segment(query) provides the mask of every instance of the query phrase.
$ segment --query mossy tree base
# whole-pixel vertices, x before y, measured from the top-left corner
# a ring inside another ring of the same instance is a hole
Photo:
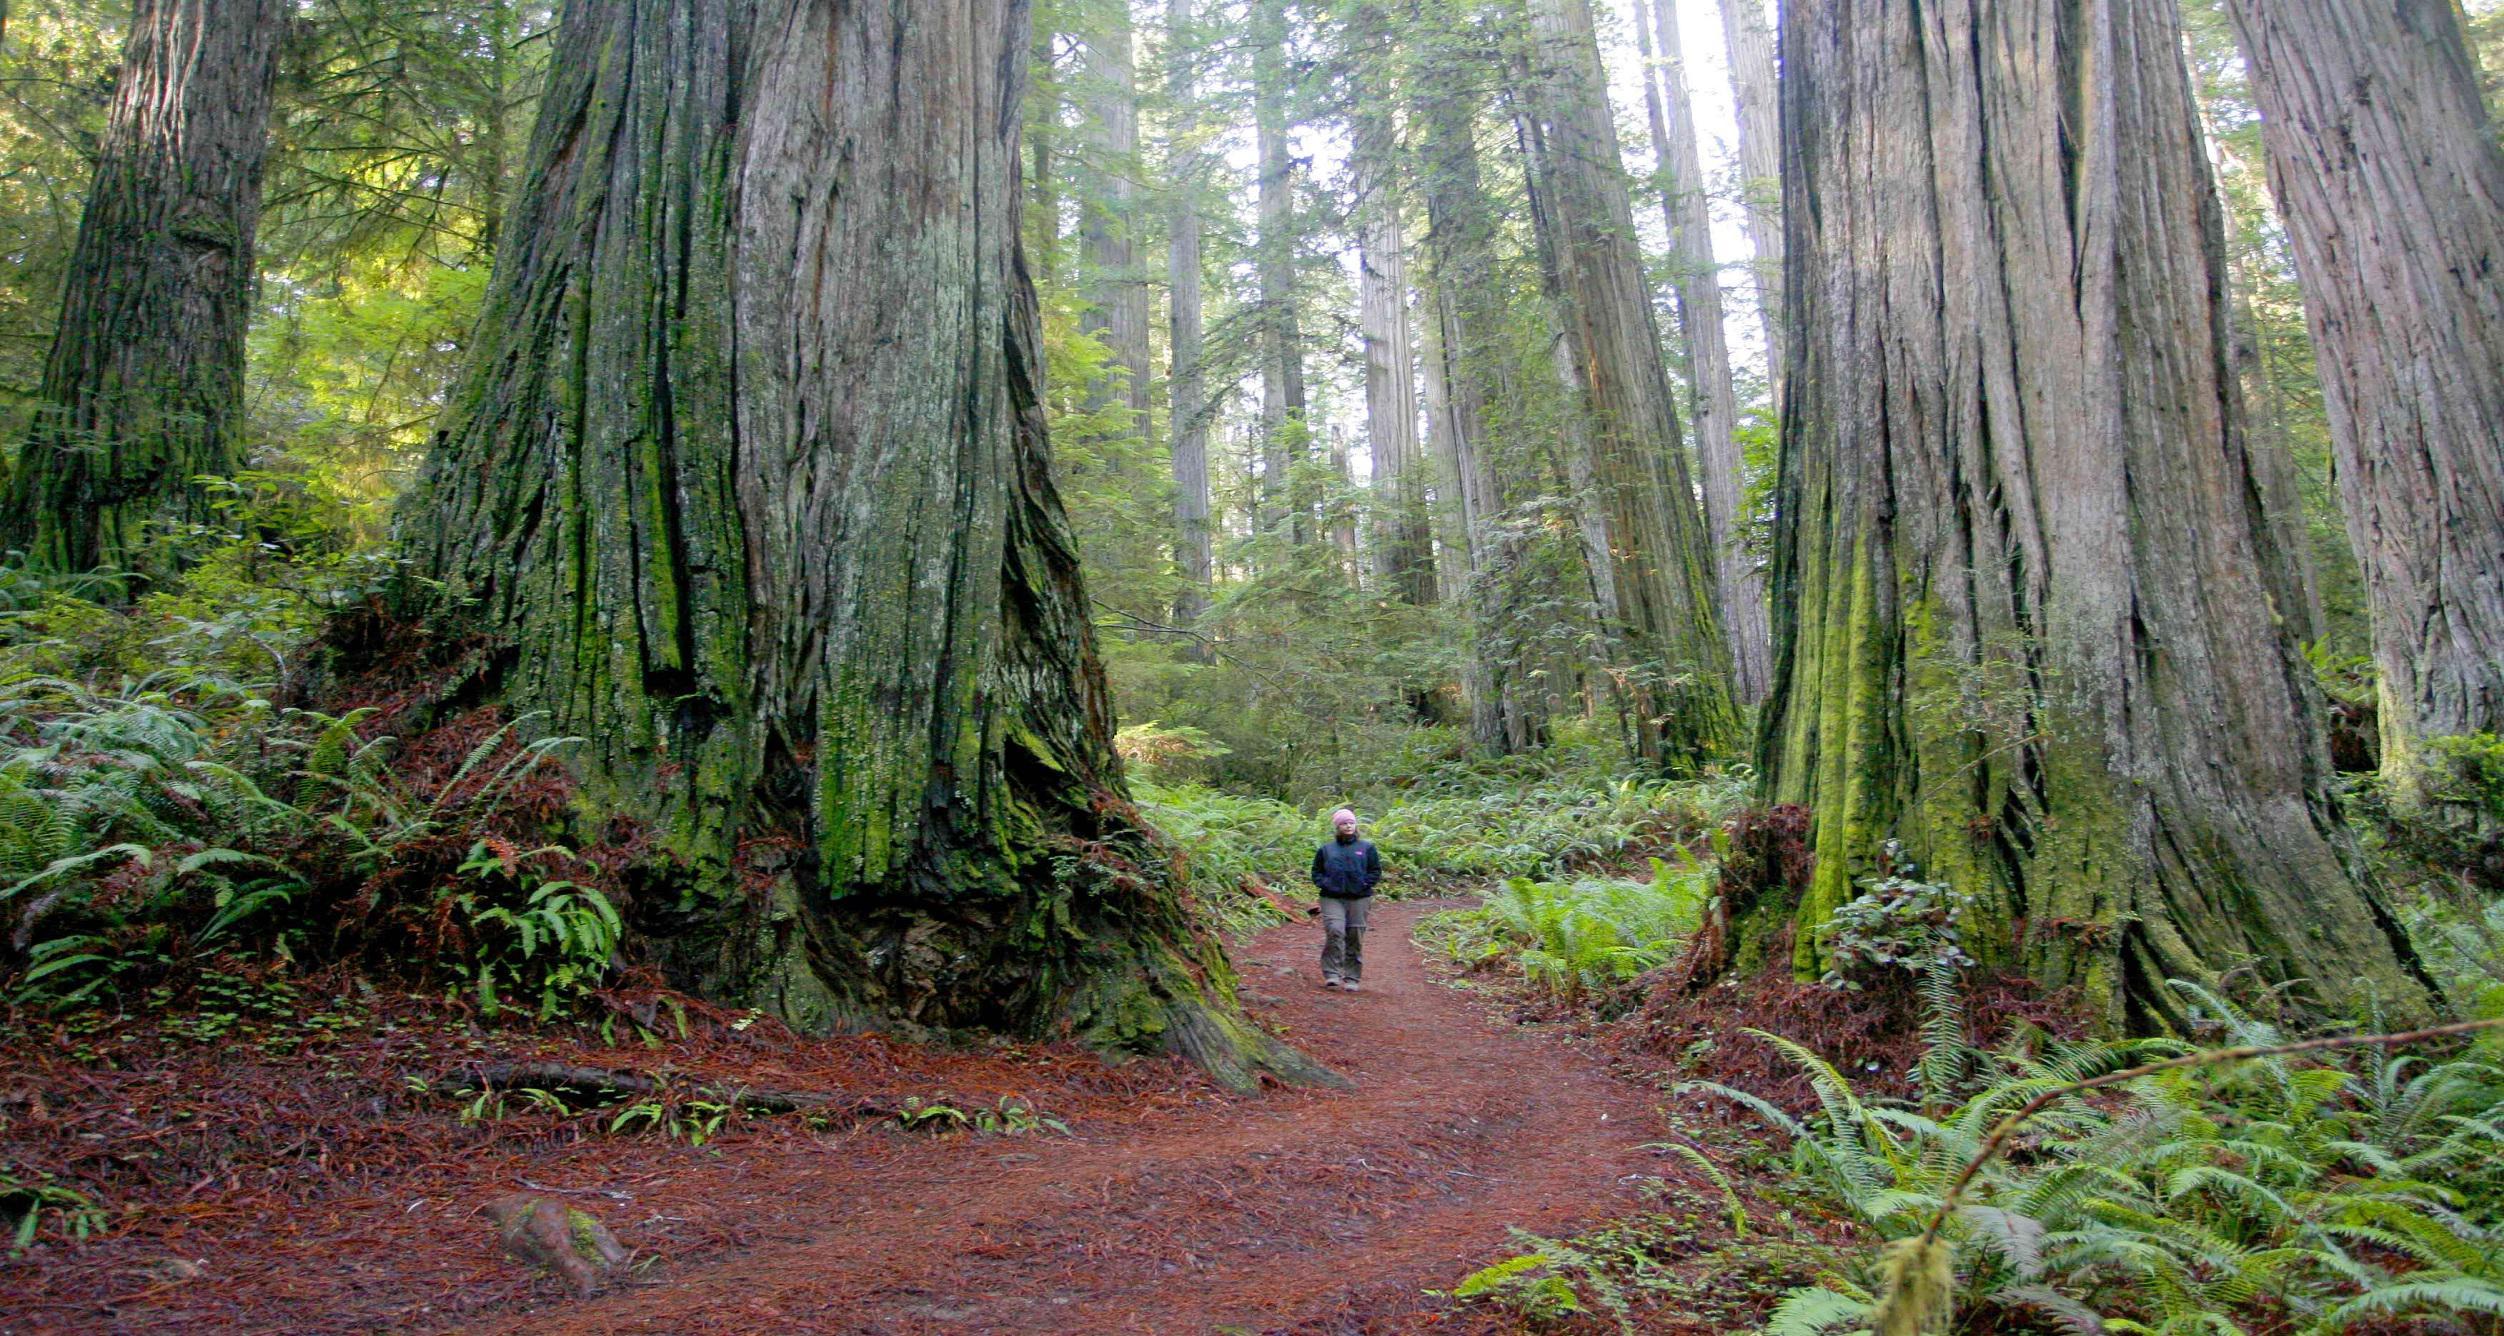
[[[588,815],[622,811],[653,823],[680,873],[665,954],[720,995],[764,1005],[805,1028],[896,1023],[1077,1036],[1106,1047],[1187,1052],[1238,1085],[1260,1071],[1309,1078],[1311,1066],[1240,1021],[1222,959],[1194,928],[1127,804],[1074,545],[1049,475],[1033,292],[1017,253],[1017,132],[1029,38],[1025,5],[823,6],[792,0],[629,0],[570,5],[468,388],[400,527],[425,584],[409,590],[422,616],[491,647],[472,686],[579,738]]]

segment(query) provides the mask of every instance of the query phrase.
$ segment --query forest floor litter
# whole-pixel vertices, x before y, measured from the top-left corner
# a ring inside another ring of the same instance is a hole
[[[5,1036],[0,1162],[55,1181],[106,1185],[111,1227],[83,1244],[52,1238],[0,1264],[0,1333],[68,1331],[997,1332],[1368,1332],[1513,1330],[1518,1316],[1446,1297],[1472,1271],[1526,1250],[1520,1230],[1555,1239],[1646,1212],[1691,1231],[1697,1270],[1713,1269],[1721,1192],[1661,1144],[1665,1135],[1727,1143],[1739,1130],[1611,1070],[1603,1057],[1494,989],[1438,983],[1409,936],[1431,903],[1381,906],[1363,994],[1321,991],[1310,924],[1271,928],[1236,948],[1249,1012],[1352,1081],[1353,1090],[1276,1089],[1235,1097],[1172,1061],[1108,1066],[1073,1050],[942,1050],[867,1037],[801,1041],[743,1015],[695,1007],[681,1027],[659,994],[611,1001],[672,1037],[651,1048],[460,1024],[435,1003],[354,991],[308,1016],[245,1002],[216,1013],[21,1029]],[[636,1256],[589,1299],[501,1254],[488,1207],[521,1192],[557,1199],[601,1219]],[[1638,1296],[1650,1331],[1729,1331],[1799,1276],[1698,1276],[1692,1305],[1663,1283]]]

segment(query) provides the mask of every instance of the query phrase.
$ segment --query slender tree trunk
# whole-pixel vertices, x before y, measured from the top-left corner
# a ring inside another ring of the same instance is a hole
[[[2437,736],[2504,731],[2504,153],[2493,138],[2452,0],[2228,0],[2263,118],[2273,193],[2289,230],[2319,363],[2351,537],[2365,575],[2375,637],[2384,771],[2413,782],[2422,741]]]
[[[1046,285],[1056,280],[1061,238],[1061,207],[1058,194],[1058,176],[1055,152],[1062,105],[1055,74],[1055,31],[1046,24],[1033,24],[1031,59],[1035,89],[1023,111],[1029,121],[1028,141],[1032,158],[1031,179],[1035,269]]]
[[[1351,461],[1345,429],[1335,424],[1329,428],[1328,458],[1336,488],[1335,497],[1326,508],[1330,536],[1339,569],[1351,584],[1361,583]]]
[[[1725,336],[1719,267],[1714,258],[1708,198],[1673,4],[1636,2],[1638,46],[1647,67],[1660,76],[1657,88],[1648,73],[1645,88],[1649,126],[1656,155],[1662,166],[1663,214],[1669,240],[1674,291],[1686,348],[1705,515],[1713,553],[1723,621],[1730,640],[1734,687],[1742,703],[1757,705],[1769,691],[1770,635],[1763,577],[1741,538],[1741,453],[1736,436],[1738,409],[1731,360]],[[1647,17],[1657,21],[1658,64],[1652,38],[1645,32]]]
[[[1458,491],[1469,571],[1467,586],[1472,651],[1464,670],[1473,740],[1484,749],[1507,754],[1535,748],[1547,738],[1547,714],[1517,633],[1513,599],[1526,549],[1523,527],[1514,522],[1503,454],[1489,424],[1489,401],[1510,398],[1513,367],[1500,342],[1506,322],[1505,295],[1497,270],[1497,223],[1482,182],[1475,141],[1478,101],[1459,94],[1448,61],[1437,65],[1415,102],[1429,227],[1424,252],[1436,324],[1431,385],[1439,386],[1443,402],[1436,421],[1448,444]]]
[[[1168,9],[1167,86],[1173,108],[1175,141],[1166,154],[1173,198],[1169,223],[1170,456],[1174,495],[1176,566],[1183,585],[1171,611],[1177,626],[1191,627],[1207,610],[1213,578],[1213,562],[1208,442],[1209,407],[1202,364],[1204,333],[1201,191],[1205,183],[1206,158],[1191,140],[1197,130],[1195,82],[1189,61],[1194,27],[1193,0],[1170,0]]]
[[[1314,501],[1292,481],[1296,467],[1309,453],[1307,401],[1297,304],[1297,245],[1288,106],[1287,21],[1285,0],[1256,0],[1253,12],[1254,97],[1259,178],[1257,263],[1263,355],[1263,528],[1285,516],[1292,541],[1300,548],[1312,535]]]
[[[1380,58],[1389,36],[1379,8],[1369,5],[1361,10],[1358,32],[1368,44],[1355,63],[1358,102],[1351,113],[1360,241],[1360,326],[1364,345],[1368,441],[1373,463],[1372,484],[1381,514],[1374,555],[1379,582],[1395,597],[1419,607],[1433,604],[1437,593],[1425,496],[1424,462],[1418,437],[1417,364],[1409,308],[1410,287],[1396,167],[1398,149],[1388,62]]]
[[[1102,7],[1100,21],[1086,34],[1084,64],[1093,185],[1083,194],[1081,227],[1088,306],[1081,329],[1101,337],[1127,381],[1118,394],[1104,393],[1091,408],[1119,399],[1131,408],[1135,430],[1146,431],[1151,399],[1149,293],[1141,277],[1136,241],[1136,175],[1139,159],[1139,111],[1128,0]]]
[[[276,61],[289,9],[275,0],[136,0],[124,44],[122,66],[65,284],[63,306],[38,393],[38,410],[0,507],[0,544],[23,552],[32,564],[59,572],[143,565],[152,521],[206,524],[217,518],[197,477],[232,474],[241,462],[238,440],[256,232]]]
[[[1075,548],[1049,475],[1034,296],[1018,253],[1018,125],[1029,33],[1020,0],[943,7],[827,6],[796,0],[586,0],[570,8],[469,384],[400,525],[439,641],[471,647],[446,692],[500,701],[574,737],[589,811],[645,816],[678,870],[636,919],[676,975],[814,1030],[855,1023],[978,1026],[1188,1052],[1240,1085],[1256,1066],[1297,1064],[1233,1014],[1223,957],[1194,931],[1159,854],[1127,803]]]
[[[1434,468],[1435,502],[1430,512],[1437,551],[1436,569],[1439,602],[1458,605],[1467,598],[1472,563],[1468,518],[1462,497],[1460,437],[1453,421],[1452,399],[1444,369],[1446,359],[1441,332],[1443,303],[1429,280],[1421,295],[1419,322],[1423,337],[1421,344],[1421,386],[1426,425],[1426,449]]]
[[[1589,528],[1590,564],[1603,611],[1614,609],[1618,684],[1640,757],[1673,772],[1690,771],[1736,746],[1738,729],[1710,546],[1688,478],[1672,389],[1664,366],[1587,0],[1534,0],[1527,80],[1533,120],[1527,137],[1540,201],[1534,211],[1551,258],[1563,338],[1560,366],[1574,383],[1588,422],[1588,449],[1573,451],[1574,478]]]
[[[1817,873],[1798,915],[1793,963],[1810,975],[1826,966],[1821,927],[1862,878],[1892,867],[1972,893],[1972,949],[2081,992],[2133,1027],[2180,1020],[2170,979],[2214,980],[2241,963],[2327,1007],[2355,998],[2362,978],[2397,1012],[2424,1012],[2430,995],[2392,916],[2352,874],[2327,789],[2327,752],[2306,667],[2279,623],[2220,307],[2220,225],[2192,117],[2171,0],[1796,0],[1785,21],[1789,325],[1795,357],[1786,409],[1775,582],[1777,685],[1763,728],[1769,797],[1814,808]]]
[[[1779,403],[1786,362],[1782,325],[1783,226],[1782,157],[1773,26],[1765,19],[1765,0],[1718,0],[1735,100],[1735,113],[1746,225],[1755,258],[1753,269],[1768,356],[1768,376]],[[1657,0],[1664,11],[1674,16],[1674,0]]]

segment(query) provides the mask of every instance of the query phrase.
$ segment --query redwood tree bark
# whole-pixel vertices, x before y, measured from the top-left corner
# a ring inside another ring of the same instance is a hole
[[[1197,130],[1195,82],[1187,49],[1194,27],[1193,0],[1169,0],[1167,31],[1167,88],[1175,124],[1166,159],[1172,200],[1168,226],[1170,470],[1174,489],[1175,563],[1183,584],[1171,612],[1177,626],[1191,627],[1208,607],[1214,567],[1208,444],[1209,407],[1204,368],[1203,250],[1200,198],[1207,172],[1207,155],[1191,142]]]
[[[194,478],[234,472],[257,224],[276,61],[289,9],[277,0],[135,0],[113,103],[65,284],[63,308],[39,391],[39,409],[0,506],[0,542],[48,570],[129,569],[140,562],[151,521],[205,523],[215,518]]]
[[[1505,292],[1498,270],[1496,217],[1482,180],[1475,141],[1480,99],[1468,96],[1451,53],[1439,53],[1414,104],[1420,142],[1421,173],[1429,223],[1423,253],[1435,326],[1429,384],[1440,389],[1434,428],[1449,454],[1460,503],[1468,576],[1465,594],[1472,622],[1471,651],[1463,670],[1473,741],[1486,750],[1507,754],[1533,749],[1547,738],[1548,710],[1533,671],[1536,661],[1510,632],[1517,621],[1514,597],[1527,544],[1513,506],[1538,480],[1494,438],[1491,407],[1516,397],[1514,362],[1503,347]]]
[[[2504,152],[2495,141],[2452,0],[2229,0],[2262,118],[2271,185],[2294,250],[2329,414],[2349,533],[2366,577],[2377,659],[2384,771],[2407,778],[2424,738],[2504,730]]]
[[[1410,290],[1394,108],[1398,94],[1390,68],[1388,22],[1378,5],[1365,4],[1351,26],[1362,46],[1351,63],[1354,104],[1350,112],[1360,259],[1360,331],[1363,343],[1367,432],[1377,510],[1372,558],[1380,582],[1395,596],[1415,606],[1433,605],[1438,595],[1426,498],[1423,450],[1418,436],[1417,357],[1409,306]]]
[[[1256,0],[1252,10],[1253,75],[1258,169],[1258,232],[1256,252],[1262,364],[1262,474],[1257,528],[1268,528],[1284,517],[1291,540],[1299,547],[1313,535],[1315,499],[1294,481],[1295,470],[1309,455],[1308,405],[1297,297],[1297,239],[1288,101],[1286,0]]]
[[[1033,293],[1018,255],[1018,129],[1029,19],[1019,0],[936,7],[824,5],[808,0],[585,0],[570,7],[471,379],[400,526],[419,573],[444,582],[429,608],[440,636],[477,647],[454,690],[545,713],[544,728],[585,739],[577,753],[590,809],[644,815],[680,866],[677,903],[639,906],[668,963],[713,994],[754,1002],[806,1029],[901,1022],[1077,1036],[1100,1045],[1184,1050],[1235,1082],[1298,1062],[1235,1017],[1223,957],[1199,937],[1126,800],[1074,546],[1049,476]]]
[[[1763,733],[1769,797],[1813,806],[1818,871],[1798,917],[1794,964],[1812,974],[1825,963],[1820,928],[1895,840],[1923,874],[1978,896],[1974,927],[1986,955],[2070,986],[2134,1026],[2178,1019],[2168,978],[2214,979],[2239,963],[2325,1007],[2356,997],[2361,979],[2398,1012],[2423,1012],[2431,996],[2390,913],[2355,875],[2327,790],[2328,762],[2306,667],[2276,618],[2258,488],[2243,439],[2221,303],[2219,224],[2189,102],[2172,0],[1797,0],[1785,20],[1789,327],[1795,359],[1786,409],[1776,589],[1778,674]]]
[[[1708,537],[1697,509],[1632,218],[1632,209],[1587,0],[1532,0],[1524,82],[1530,116],[1525,135],[1534,183],[1534,217],[1549,264],[1560,332],[1559,366],[1582,405],[1586,435],[1568,449],[1573,480],[1581,498],[1595,594],[1614,640],[1612,671],[1639,757],[1670,771],[1687,771],[1720,756],[1737,743],[1738,724]]]

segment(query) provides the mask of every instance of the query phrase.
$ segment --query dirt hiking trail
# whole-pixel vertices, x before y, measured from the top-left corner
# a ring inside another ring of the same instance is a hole
[[[110,1237],[0,1257],[0,1336],[42,1332],[1017,1333],[1505,1331],[1504,1315],[1427,1295],[1519,1250],[1512,1226],[1554,1237],[1643,1209],[1642,1179],[1686,1179],[1678,1160],[1643,1148],[1662,1134],[1656,1096],[1541,1026],[1515,1024],[1492,999],[1431,980],[1411,933],[1435,903],[1378,904],[1361,994],[1318,987],[1318,926],[1306,921],[1265,931],[1235,948],[1246,1007],[1352,1084],[1234,1096],[1172,1060],[1113,1067],[1067,1049],[941,1050],[860,1037],[816,1041],[714,1028],[661,1051],[533,1031],[366,1021],[310,1055],[272,1055],[249,1043],[188,1044],[143,1027],[84,1057],[45,1047],[26,1077],[58,1113],[16,1123],[15,1137],[60,1162],[130,1166]],[[614,1109],[550,1115],[516,1099],[484,1119],[462,1114],[458,1071],[516,1057],[679,1074],[672,1079],[847,1092],[893,1103],[914,1092],[976,1110],[1013,1095],[1070,1132],[932,1136],[877,1118],[819,1128],[793,1116],[736,1119],[705,1144],[612,1128]],[[501,1255],[483,1206],[522,1191],[592,1209],[642,1260],[589,1300]]]
[[[743,1257],[699,1270],[670,1271],[588,1303],[546,1307],[529,1318],[532,1332],[1160,1332],[1404,1330],[1429,1324],[1427,1287],[1444,1287],[1508,1250],[1508,1225],[1554,1233],[1633,1204],[1632,1180],[1664,1166],[1641,1146],[1653,1120],[1645,1093],[1608,1075],[1595,1060],[1486,1016],[1483,1002],[1429,980],[1410,935],[1425,906],[1381,904],[1369,933],[1366,990],[1351,996],[1318,988],[1315,927],[1298,924],[1267,931],[1237,951],[1247,1005],[1356,1085],[1352,1092],[1290,1092],[1206,1108],[1094,1144],[1003,1138],[964,1144],[863,1181],[833,1174],[819,1191],[772,1203],[772,1235]]]

